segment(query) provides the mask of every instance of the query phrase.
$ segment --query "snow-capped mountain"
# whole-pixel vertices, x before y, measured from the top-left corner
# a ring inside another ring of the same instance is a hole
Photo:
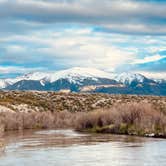
[[[38,81],[43,79],[49,75],[48,73],[36,72],[32,73],[29,73],[22,76],[16,77],[17,78],[4,79],[0,79],[0,89],[6,88],[7,86],[12,85],[20,81],[25,80],[34,80]]]
[[[141,83],[143,83],[146,78],[146,77],[140,74],[136,73],[122,73],[120,74],[115,76],[115,80],[124,84],[130,85],[128,84],[130,84],[134,81]]]
[[[29,73],[22,76],[11,79],[0,79],[0,89],[11,90],[29,90],[52,91],[58,91],[65,90],[75,92],[88,92],[92,93],[97,92],[107,93],[130,94],[139,94],[162,95],[166,95],[166,81],[157,81],[148,78],[140,74],[131,73],[127,73],[117,74],[116,75],[111,73],[105,72],[104,71],[92,68],[87,68],[75,67],[70,69],[52,72],[47,73],[41,72]]]
[[[89,86],[95,86],[93,87],[104,85],[114,85],[118,83],[114,80],[110,78],[112,78],[112,74],[96,69],[92,68],[86,68],[77,67],[65,70],[64,70],[48,73],[33,73],[27,74],[21,77],[17,77],[13,82],[15,82],[10,84],[4,89],[13,90],[36,90],[59,91],[63,89],[67,89],[71,91],[75,91],[76,92],[81,91],[82,87]]]
[[[49,73],[39,72],[35,72],[33,73],[29,73],[17,78],[19,81],[22,80],[42,80],[43,79],[49,75]]]
[[[26,80],[30,80],[39,81],[43,84],[44,84],[47,82],[52,83],[60,79],[66,79],[71,83],[78,83],[78,84],[82,82],[85,78],[89,78],[93,79],[97,81],[97,78],[111,78],[111,74],[94,68],[87,68],[75,67],[68,69],[59,71],[46,73],[42,72],[39,72],[29,73],[22,76],[17,77],[13,79],[0,79],[0,89],[5,88],[9,85],[12,85],[20,81]]]
[[[51,83],[56,81],[60,79],[66,79],[71,83],[79,83],[86,78],[90,78],[96,80],[98,79],[96,78],[106,78],[111,79],[111,77],[112,77],[110,73],[105,72],[94,68],[86,68],[76,67],[69,69],[60,71],[52,73],[51,73],[43,79]]]

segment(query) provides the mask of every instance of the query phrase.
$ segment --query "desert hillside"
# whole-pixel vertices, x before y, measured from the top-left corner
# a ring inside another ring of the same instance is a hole
[[[0,112],[4,112],[8,111],[15,112],[41,112],[46,111],[57,112],[61,111],[78,112],[83,112],[92,111],[98,109],[110,108],[117,105],[121,104],[130,103],[148,103],[152,105],[154,109],[164,112],[166,112],[166,97],[156,96],[149,96],[127,95],[118,95],[98,94],[94,94],[72,93],[64,93],[50,92],[28,91],[1,91],[0,94]]]

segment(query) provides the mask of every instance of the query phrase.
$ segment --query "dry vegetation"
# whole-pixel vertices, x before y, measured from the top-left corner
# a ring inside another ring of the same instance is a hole
[[[34,112],[32,111],[39,112],[49,111],[54,112],[64,111],[65,110],[71,112],[86,112],[91,111],[102,108],[111,108],[115,105],[135,102],[136,103],[144,102],[145,103],[149,103],[157,110],[159,110],[166,113],[166,97],[154,96],[148,96],[126,95],[119,95],[97,94],[91,94],[75,93],[71,93],[65,94],[67,93],[47,92],[27,91],[23,92],[19,91],[10,91],[8,92],[0,92],[0,106],[4,106],[16,112]]]
[[[155,110],[150,104],[144,103],[130,103],[128,104],[124,104],[118,105],[110,109],[100,110],[95,111],[87,113],[82,113],[82,115],[77,119],[76,128],[77,130],[82,131],[98,132],[103,133],[125,134],[133,135],[146,136],[166,137],[166,117],[162,112],[158,111]]]
[[[25,92],[11,91],[9,92],[0,92],[0,134],[4,131],[11,130],[36,129],[37,128],[75,128],[80,131],[86,131],[107,133],[126,134],[146,136],[147,135],[155,136],[166,137],[166,97],[148,96],[115,95],[97,94],[84,94],[68,93],[70,94],[51,92]]]
[[[33,129],[38,129],[57,128],[69,128],[73,127],[73,123],[76,115],[66,111],[58,112],[54,112],[54,113],[47,111],[49,112],[40,112],[22,113],[16,113],[6,112],[0,113],[0,131],[2,132],[10,130],[14,130]]]

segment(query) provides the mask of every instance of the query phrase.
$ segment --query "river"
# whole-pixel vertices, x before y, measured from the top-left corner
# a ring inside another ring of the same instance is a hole
[[[72,130],[42,130],[40,131],[32,130],[21,132],[7,132],[4,136],[0,137],[1,146],[0,149],[0,166],[166,166],[166,140],[162,139],[150,138],[145,138],[130,136],[124,136],[104,134],[86,134],[78,133]]]

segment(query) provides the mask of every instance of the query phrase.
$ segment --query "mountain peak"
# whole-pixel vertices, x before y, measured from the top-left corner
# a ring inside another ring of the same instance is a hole
[[[63,70],[52,73],[48,76],[45,79],[50,82],[53,82],[59,79],[67,79],[71,82],[74,82],[79,79],[80,81],[80,79],[89,78],[111,78],[111,74],[98,69],[92,68],[78,67],[74,67],[72,68]]]
[[[29,73],[28,73],[20,77],[17,77],[17,79],[19,79],[24,80],[22,79],[27,80],[40,80],[49,75],[48,73],[42,72],[31,72]]]
[[[146,77],[142,75],[137,73],[132,73],[128,72],[124,73],[126,72],[122,73],[116,76],[115,79],[116,81],[126,84],[130,84],[134,81],[137,81],[141,83],[145,80]]]

